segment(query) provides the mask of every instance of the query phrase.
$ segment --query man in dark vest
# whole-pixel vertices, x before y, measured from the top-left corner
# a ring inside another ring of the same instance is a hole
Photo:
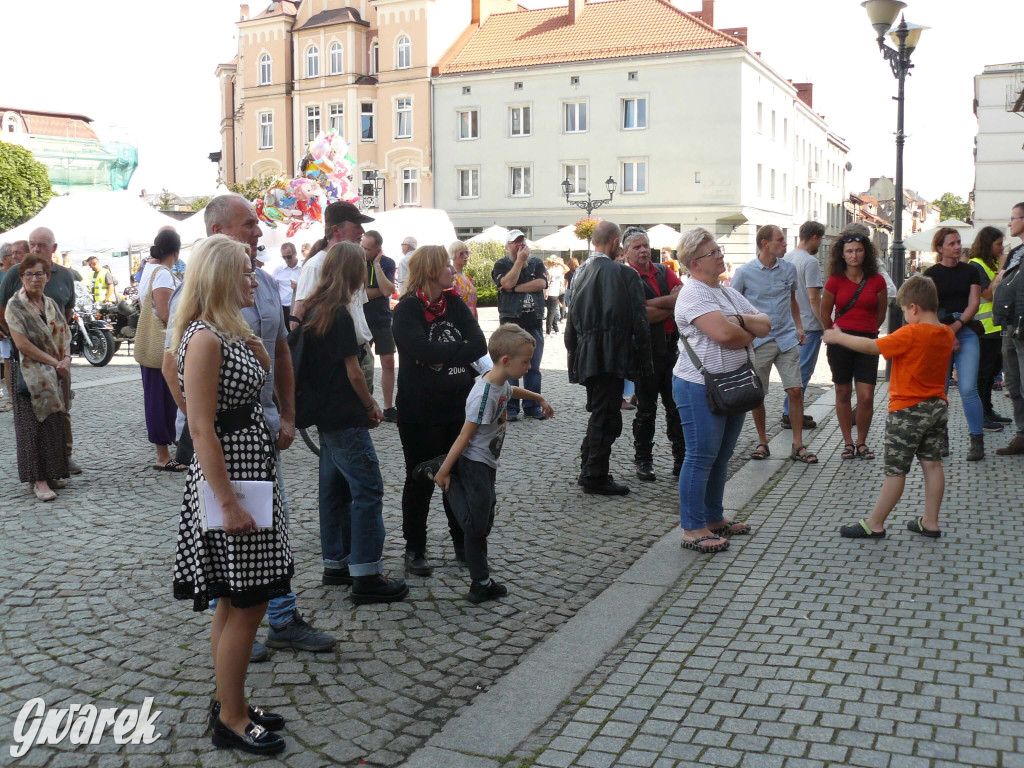
[[[636,475],[639,480],[656,481],[652,457],[659,394],[665,413],[667,435],[671,444],[673,457],[673,476],[678,477],[685,455],[685,443],[679,414],[672,393],[672,372],[678,353],[676,328],[673,319],[675,300],[682,283],[676,274],[663,265],[652,263],[649,238],[644,228],[633,226],[626,229],[621,239],[627,264],[637,271],[642,279],[646,300],[646,310],[650,333],[652,358],[654,375],[646,380],[636,382],[637,410],[633,423]]]

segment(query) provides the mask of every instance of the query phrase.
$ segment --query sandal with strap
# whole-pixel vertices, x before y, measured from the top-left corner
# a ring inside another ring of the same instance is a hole
[[[696,551],[702,553],[714,553],[725,550],[729,548],[729,542],[726,541],[721,544],[713,545],[703,545],[700,543],[709,540],[715,540],[721,538],[720,536],[709,535],[700,537],[690,541],[684,539],[680,542],[682,548]]]
[[[923,522],[923,517],[909,521],[907,524],[907,529],[912,532],[917,533],[929,538],[941,538],[941,530],[934,530],[925,528]]]
[[[768,444],[764,443],[758,443],[754,451],[751,452],[750,458],[754,460],[762,460],[766,459],[771,455]]]
[[[861,520],[856,523],[840,527],[840,535],[845,538],[866,538],[879,539],[887,537],[884,530],[880,532],[873,531],[868,525],[866,520]]]
[[[856,455],[855,445],[850,443],[846,443],[840,457],[844,460],[853,459],[857,456]]]
[[[818,460],[815,454],[810,453],[805,445],[801,444],[793,447],[790,457],[791,460],[806,464],[817,464]]]
[[[875,458],[875,454],[869,449],[865,443],[861,443],[856,446],[857,457],[861,459],[869,460]]]
[[[708,528],[715,536],[728,538],[729,537],[739,535],[749,535],[752,531],[750,526],[743,522],[724,519],[721,526],[713,528],[709,526]]]

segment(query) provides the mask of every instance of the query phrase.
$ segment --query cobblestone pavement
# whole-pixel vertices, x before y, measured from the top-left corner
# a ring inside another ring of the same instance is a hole
[[[248,681],[254,700],[285,714],[289,747],[279,761],[294,766],[397,764],[605,588],[678,521],[670,454],[659,429],[658,482],[644,484],[632,478],[630,413],[613,455],[613,473],[628,480],[634,492],[623,500],[583,496],[575,485],[579,441],[585,428],[584,389],[567,384],[562,338],[548,337],[544,360],[544,391],[557,413],[555,421],[510,424],[498,481],[498,516],[490,545],[493,573],[510,587],[509,598],[477,607],[464,600],[469,578],[453,561],[438,495],[434,500],[430,524],[431,555],[438,567],[433,578],[408,577],[412,592],[405,603],[352,607],[345,588],[320,586],[316,459],[299,442],[282,457],[291,513],[298,605],[307,621],[340,639],[332,655],[273,650],[270,662],[251,666]],[[154,455],[145,439],[139,371],[124,349],[107,368],[96,369],[78,359],[73,370],[75,456],[85,469],[53,503],[38,504],[17,478],[11,415],[0,413],[0,491],[4,500],[0,556],[4,569],[2,645],[5,663],[0,669],[0,763],[7,764],[15,717],[29,698],[42,696],[49,707],[91,703],[99,707],[139,706],[146,696],[154,696],[162,738],[149,745],[116,746],[110,738],[74,751],[69,744],[37,746],[16,763],[27,766],[141,766],[234,764],[245,757],[211,749],[204,722],[213,686],[208,650],[209,617],[171,598],[170,581],[183,478],[149,469]],[[394,425],[383,425],[372,433],[385,477],[386,569],[401,576],[401,451]],[[494,310],[483,310],[485,332],[496,327]],[[778,385],[770,398],[770,412],[779,412]],[[755,439],[749,424],[743,439],[751,448]]]
[[[957,396],[950,396],[952,457],[946,462],[946,494],[939,522],[945,532],[940,540],[925,539],[905,529],[923,505],[923,479],[918,465],[910,473],[904,498],[890,517],[886,540],[852,541],[838,537],[838,526],[867,515],[882,481],[882,461],[839,460],[841,438],[833,418],[810,442],[825,464],[816,468],[792,464],[776,474],[739,514],[755,528],[755,536],[734,538],[729,551],[699,560],[545,726],[528,739],[505,764],[519,766],[607,768],[611,766],[741,766],[745,768],[818,768],[829,765],[883,768],[1024,767],[1024,606],[1020,518],[1024,500],[1021,458],[994,456],[1010,435],[987,436],[985,461],[966,464],[967,429]],[[1006,413],[1009,405],[1000,393],[995,405]],[[881,430],[871,443],[881,448]]]

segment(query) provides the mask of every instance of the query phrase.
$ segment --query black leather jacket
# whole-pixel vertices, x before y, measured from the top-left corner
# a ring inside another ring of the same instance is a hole
[[[583,383],[600,374],[613,374],[622,378],[635,380],[653,374],[650,334],[645,305],[645,295],[639,275],[634,269],[595,253],[573,278],[572,293],[564,338],[568,354],[568,371],[570,383]]]

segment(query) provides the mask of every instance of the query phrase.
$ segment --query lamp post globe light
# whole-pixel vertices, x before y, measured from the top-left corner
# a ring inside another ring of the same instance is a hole
[[[373,195],[361,195],[357,204],[362,211],[373,209],[384,210],[384,205],[382,205],[382,194],[385,180],[383,175],[377,170],[374,176],[369,178],[372,182],[374,192]]]
[[[562,191],[564,192],[567,204],[575,206],[585,211],[589,219],[592,211],[612,201],[617,185],[615,179],[610,175],[605,182],[605,186],[608,193],[608,199],[593,200],[588,188],[586,200],[570,200],[570,196],[575,190],[573,182],[567,177],[561,184]],[[590,250],[591,240],[589,236],[587,242],[588,254]]]
[[[903,17],[897,26],[893,26],[907,4],[899,0],[865,0],[861,4],[868,13],[870,23],[875,31],[878,47],[898,82],[896,148],[895,193],[895,210],[893,226],[894,239],[891,249],[891,276],[898,289],[904,283],[906,250],[903,242],[902,219],[904,208],[903,164],[905,79],[913,67],[910,58],[918,44],[923,30],[928,27],[907,23]],[[888,329],[891,334],[903,324],[903,314],[894,299],[890,304]],[[896,48],[884,43],[887,32]]]

